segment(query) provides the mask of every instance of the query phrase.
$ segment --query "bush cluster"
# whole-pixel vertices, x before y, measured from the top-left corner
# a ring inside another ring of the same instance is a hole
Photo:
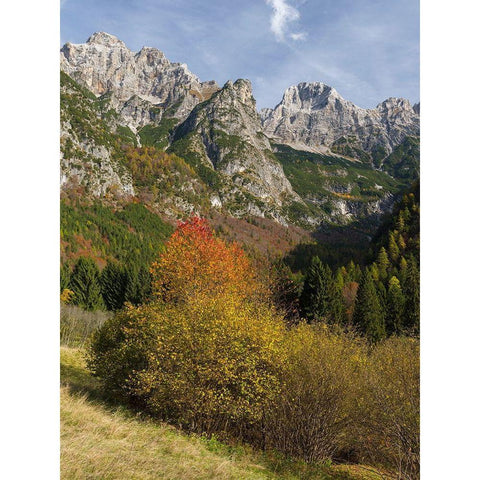
[[[237,246],[228,245],[216,237],[205,222],[199,219],[191,219],[180,226],[167,244],[165,250],[152,268],[154,295],[152,302],[137,306],[128,306],[111,318],[95,333],[89,351],[88,363],[92,371],[101,378],[107,390],[154,415],[191,431],[246,441],[257,447],[275,450],[310,462],[342,459],[368,461],[396,471],[399,479],[418,478],[418,417],[419,409],[418,340],[394,337],[372,344],[361,337],[344,331],[335,333],[328,325],[300,323],[289,327],[280,312],[271,306],[268,294],[253,294],[260,286],[247,259]]]

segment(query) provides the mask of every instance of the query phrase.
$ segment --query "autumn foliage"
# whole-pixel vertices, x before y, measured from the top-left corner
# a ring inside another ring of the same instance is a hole
[[[153,280],[153,301],[137,306],[128,305],[105,323],[94,335],[88,354],[90,369],[102,379],[106,391],[161,419],[199,433],[215,434],[221,438],[234,438],[264,449],[273,449],[311,462],[354,455],[362,461],[370,461],[397,471],[400,480],[418,479],[418,342],[414,338],[407,341],[391,338],[372,345],[356,335],[342,332],[332,326],[288,322],[272,304],[248,258],[238,245],[227,243],[217,237],[205,220],[193,217],[179,225],[151,269]],[[346,290],[355,290],[358,285],[351,281]]]
[[[198,217],[193,217],[179,225],[166,246],[165,250],[157,261],[153,263],[151,270],[153,278],[153,289],[156,295],[165,301],[184,302],[202,297],[216,297],[228,295],[232,295],[241,300],[257,296],[262,289],[249,260],[242,249],[236,243],[228,244],[216,236],[206,220]]]
[[[120,312],[98,332],[92,343],[90,366],[103,379],[110,392],[123,396],[160,417],[201,433],[228,432],[244,439],[256,436],[265,410],[274,399],[280,388],[279,371],[282,365],[283,339],[285,331],[282,317],[265,301],[260,301],[259,296],[262,289],[248,258],[236,244],[228,244],[217,238],[205,220],[194,217],[180,224],[157,261],[152,265],[153,289],[156,300],[138,307],[129,307]]]

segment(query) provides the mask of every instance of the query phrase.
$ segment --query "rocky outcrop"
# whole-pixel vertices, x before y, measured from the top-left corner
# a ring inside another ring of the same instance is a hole
[[[256,110],[256,103],[248,80],[239,79],[234,83],[228,81],[221,90],[215,93],[210,100],[197,106],[177,129],[175,135],[175,141],[189,138],[189,147],[202,158],[209,167],[230,177],[235,184],[242,187],[263,202],[273,202],[277,207],[294,198],[299,201],[283,171],[282,167],[273,154],[268,138],[263,134],[260,118]]]
[[[414,109],[407,100],[399,98],[389,98],[373,109],[363,109],[342,98],[334,88],[319,82],[301,83],[287,89],[281,102],[273,109],[262,109],[261,115],[264,132],[276,142],[288,144],[295,148],[316,151],[322,153],[341,139],[349,138],[363,151],[372,153],[382,148],[386,157],[406,136],[419,136],[419,108]],[[357,156],[353,148],[353,156]]]
[[[100,197],[110,193],[121,196],[135,196],[131,173],[115,158],[115,144],[111,140],[110,127],[100,117],[98,109],[91,98],[86,97],[79,87],[67,77],[62,74],[61,79],[60,143],[60,185],[63,190],[73,187],[81,187],[87,194]]]
[[[156,106],[158,112],[156,120],[160,121],[162,115],[168,110],[167,115],[182,119],[186,118],[194,106],[211,96],[219,87],[214,81],[202,82],[183,64],[170,62],[160,50],[144,46],[137,54],[128,49],[124,43],[114,36],[103,32],[97,32],[90,37],[85,44],[76,44],[66,43],[61,50],[61,69],[76,81],[87,88],[97,96],[110,94],[111,105],[122,115],[126,123],[134,128],[143,126],[150,117],[151,106]],[[132,101],[136,105],[132,115]],[[138,103],[138,98],[148,103]]]

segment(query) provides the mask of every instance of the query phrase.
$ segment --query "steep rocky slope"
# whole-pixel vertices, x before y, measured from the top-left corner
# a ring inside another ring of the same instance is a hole
[[[113,125],[101,116],[101,105],[92,93],[78,85],[61,71],[60,93],[61,97],[60,128],[60,155],[61,177],[60,182],[62,188],[70,188],[78,186],[93,196],[104,196],[110,192],[116,192],[122,195],[135,195],[131,174],[119,160],[121,156],[120,144],[122,140],[122,136],[129,133],[133,136],[128,140],[134,142],[133,134],[127,130],[114,133],[118,127]]]
[[[181,156],[196,158],[198,162],[229,177],[235,186],[248,192],[262,202],[277,207],[293,201],[301,202],[300,198],[293,190],[280,164],[273,154],[269,140],[263,133],[259,116],[256,110],[256,104],[251,91],[251,83],[247,80],[239,79],[235,83],[229,82],[209,100],[198,105],[181,125],[176,129],[173,143],[171,149]]]
[[[261,113],[264,132],[278,143],[285,143],[295,148],[323,153],[329,150],[340,154],[366,160],[382,159],[392,152],[393,148],[402,142],[406,136],[419,136],[419,106],[412,107],[407,99],[389,98],[373,109],[363,109],[342,98],[334,88],[318,82],[312,83],[301,83],[287,89],[280,103],[273,109],[263,109]]]

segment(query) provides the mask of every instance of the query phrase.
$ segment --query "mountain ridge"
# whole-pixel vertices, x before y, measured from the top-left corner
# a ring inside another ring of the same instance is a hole
[[[251,215],[272,218],[283,225],[298,224],[311,229],[326,221],[343,224],[383,213],[390,208],[393,196],[418,176],[419,104],[411,105],[408,100],[391,97],[379,103],[375,109],[363,109],[344,99],[335,89],[321,82],[302,82],[286,90],[281,101],[272,109],[257,110],[250,81],[245,79],[229,80],[221,87],[214,81],[201,82],[184,64],[170,62],[160,50],[148,46],[134,53],[118,38],[104,32],[96,32],[83,44],[65,43],[60,52],[61,70],[72,82],[65,79],[62,88],[62,185],[67,185],[74,176],[93,196],[103,196],[117,184],[124,195],[134,197],[145,187],[136,184],[129,170],[131,153],[125,153],[125,145],[163,150],[183,158],[195,174],[184,187],[177,189],[175,205],[186,212],[206,208],[198,195],[208,198],[209,207],[237,216]],[[187,191],[195,192],[193,203]],[[150,160],[156,156],[144,152]]]

